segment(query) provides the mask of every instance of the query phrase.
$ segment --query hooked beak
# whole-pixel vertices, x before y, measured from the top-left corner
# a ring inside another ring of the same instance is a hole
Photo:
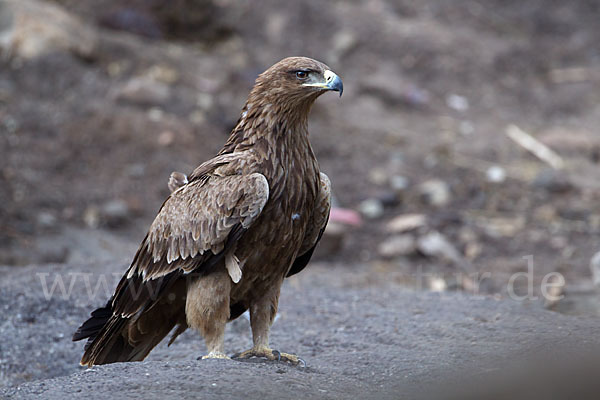
[[[343,83],[340,77],[330,70],[326,70],[323,75],[325,79],[325,82],[313,83],[308,83],[303,85],[305,86],[316,87],[324,90],[328,90],[335,91],[339,92],[341,97],[343,90]]]

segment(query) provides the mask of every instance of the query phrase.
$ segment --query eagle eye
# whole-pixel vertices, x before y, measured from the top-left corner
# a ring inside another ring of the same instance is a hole
[[[310,72],[302,70],[297,70],[295,74],[298,79],[303,80],[307,78]]]

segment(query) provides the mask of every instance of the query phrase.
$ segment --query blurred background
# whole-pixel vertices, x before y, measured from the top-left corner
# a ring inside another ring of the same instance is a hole
[[[344,97],[323,96],[314,107],[310,122],[311,140],[323,171],[331,178],[337,206],[316,260],[370,273],[374,281],[381,273],[411,287],[435,290],[461,290],[505,296],[510,275],[531,270],[531,277],[515,279],[518,294],[539,293],[542,283],[556,283],[553,294],[567,296],[559,302],[547,302],[545,306],[569,313],[600,314],[594,281],[596,267],[600,271],[600,208],[600,2],[589,0],[566,2],[543,0],[432,0],[304,1],[300,2],[209,0],[1,0],[0,11],[0,264],[14,266],[49,263],[129,261],[168,192],[167,183],[171,171],[189,172],[220,149],[234,123],[257,74],[284,57],[301,54],[323,61],[342,77],[345,87]]]

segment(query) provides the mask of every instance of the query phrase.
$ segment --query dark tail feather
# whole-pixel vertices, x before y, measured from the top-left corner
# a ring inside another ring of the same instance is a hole
[[[111,306],[112,300],[111,298],[105,306],[97,309],[91,313],[91,317],[82,324],[73,335],[72,340],[77,341],[89,338],[84,348],[87,349],[94,340],[102,329],[107,323],[112,315],[112,308]]]

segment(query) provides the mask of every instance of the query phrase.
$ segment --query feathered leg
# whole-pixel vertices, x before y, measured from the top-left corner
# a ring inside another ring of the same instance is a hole
[[[248,359],[254,357],[262,357],[272,361],[286,361],[296,365],[300,364],[305,365],[304,361],[296,355],[280,352],[269,347],[269,331],[277,312],[280,289],[280,285],[274,285],[273,289],[250,306],[250,316],[253,339],[253,348],[249,350],[236,354],[232,357],[239,359]]]
[[[231,280],[224,267],[219,269],[205,276],[196,277],[189,279],[186,304],[186,316],[188,325],[198,330],[202,335],[204,339],[209,353],[201,358],[229,358],[224,351],[224,338],[225,326],[229,318],[230,308],[229,302],[231,285]]]

